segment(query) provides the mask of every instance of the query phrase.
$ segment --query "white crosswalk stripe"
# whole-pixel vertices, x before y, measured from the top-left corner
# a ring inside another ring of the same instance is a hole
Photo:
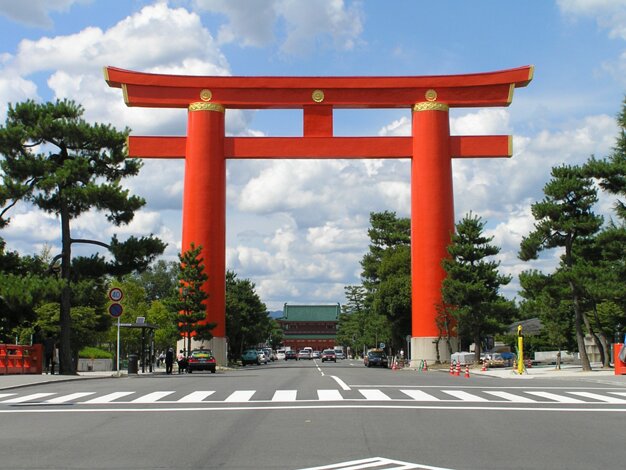
[[[46,400],[45,403],[50,404],[58,404],[70,402],[78,399],[95,394],[95,392],[79,392],[71,394],[53,398]]]
[[[440,401],[440,399],[420,390],[408,389],[402,389],[401,392],[407,395],[413,399],[417,401],[424,401],[429,402],[436,401]]]
[[[360,389],[359,392],[368,400],[373,400],[380,401],[391,400],[391,398],[380,390],[374,389]]]
[[[99,404],[110,403],[120,398],[136,393],[132,391],[126,391],[124,392],[116,392],[112,393],[99,397],[83,402],[87,404]]]
[[[153,403],[165,397],[176,392],[173,391],[156,391],[158,392],[153,392],[133,400],[132,399],[132,403]]]
[[[178,402],[183,403],[201,403],[205,399],[211,395],[215,393],[215,391],[195,391],[178,400]]]
[[[448,394],[461,400],[467,402],[487,402],[488,400],[484,398],[464,391],[458,390],[442,390],[442,392]]]
[[[272,401],[277,402],[291,402],[296,401],[297,394],[297,390],[277,390],[272,397]]]
[[[529,391],[525,393],[527,393],[540,397],[548,399],[560,403],[567,403],[571,404],[580,403],[585,403],[584,401],[571,397],[557,394],[549,392],[537,391]]]
[[[518,395],[503,391],[485,391],[485,393],[498,397],[513,403],[537,403],[537,401],[523,396]]]
[[[602,395],[596,393],[588,392],[569,392],[569,393],[586,398],[590,398],[596,400],[607,403],[618,404],[626,404],[626,400]]]
[[[3,398],[15,395],[15,393],[0,393],[0,399]]]
[[[241,391],[235,391],[224,400],[226,402],[249,402],[252,397],[256,391],[254,390],[245,390]]]
[[[339,391],[337,390],[332,389],[332,390],[325,389],[323,390],[317,390],[318,398],[321,401],[339,401],[343,400],[343,397]]]
[[[38,400],[38,399],[54,395],[54,393],[36,393],[34,394],[28,395],[20,397],[11,398],[11,399],[4,400],[0,403],[23,403],[25,402]]]

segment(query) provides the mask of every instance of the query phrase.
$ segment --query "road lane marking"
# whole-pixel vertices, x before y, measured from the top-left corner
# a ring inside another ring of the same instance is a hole
[[[485,393],[501,398],[513,403],[537,403],[537,401],[523,396],[513,394],[508,392],[502,391],[485,391]]]
[[[331,376],[329,377],[333,378],[342,389],[342,390],[347,391],[348,391],[352,389],[339,378],[335,376]]]
[[[176,392],[174,391],[156,391],[158,392],[153,392],[143,396],[131,401],[131,403],[151,403],[158,402],[158,400]]]
[[[338,390],[331,389],[333,390],[329,390],[319,389],[321,390],[317,390],[318,398],[321,401],[340,401],[344,399]]]
[[[311,467],[300,469],[301,470],[348,470],[375,469],[402,470],[454,470],[449,468],[437,467],[429,466],[384,458],[378,457],[348,461],[339,463],[315,467]]]
[[[116,392],[112,393],[83,402],[83,403],[88,404],[100,404],[109,403],[117,399],[136,393],[137,392],[131,391],[124,392]]]
[[[296,401],[297,394],[297,390],[276,390],[273,396],[271,401],[276,402],[289,402]]]
[[[66,403],[70,401],[75,400],[87,396],[95,394],[95,392],[78,392],[46,400],[45,403],[50,404],[57,404]]]
[[[593,399],[607,403],[616,404],[625,404],[626,400],[598,394],[589,392],[568,392],[568,393],[587,398]]]
[[[130,413],[191,412],[213,412],[224,411],[229,412],[250,411],[311,410],[345,410],[349,409],[370,410],[397,410],[449,411],[453,412],[468,411],[525,412],[581,412],[586,413],[593,412],[622,413],[626,414],[626,408],[617,408],[609,406],[601,407],[563,407],[537,406],[529,407],[474,405],[476,406],[442,405],[409,405],[373,404],[343,404],[325,405],[319,404],[295,405],[276,405],[189,407],[156,407],[152,408],[144,407],[133,408],[125,407],[112,408],[108,407],[86,408],[45,408],[40,407],[32,408],[14,408],[0,409],[0,414],[19,413]]]
[[[15,393],[0,393],[0,398],[3,398],[15,395]]]
[[[554,394],[555,393],[536,391],[529,391],[525,393],[530,394],[555,401],[561,403],[585,403],[584,401],[576,399],[571,397]]]
[[[440,401],[440,399],[420,390],[412,390],[402,389],[401,392],[407,395],[413,399],[417,401]]]
[[[37,393],[20,397],[4,400],[0,403],[21,403],[35,400],[56,394],[54,393],[47,392],[45,393]]]
[[[464,391],[458,390],[442,390],[442,392],[448,394],[466,402],[487,402],[488,400],[484,398]]]
[[[223,401],[227,402],[248,402],[256,391],[254,390],[244,390],[240,391],[235,391],[228,397]]]
[[[178,402],[183,403],[199,403],[209,396],[215,393],[215,391],[195,391],[178,400]]]
[[[368,400],[383,401],[392,399],[389,396],[385,394],[381,391],[376,389],[363,389],[358,391]]]

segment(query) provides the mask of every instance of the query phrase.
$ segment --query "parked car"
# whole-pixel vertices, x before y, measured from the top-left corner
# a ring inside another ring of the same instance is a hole
[[[364,365],[367,367],[377,366],[382,367],[388,367],[388,359],[386,354],[383,350],[379,349],[370,349],[364,357]]]
[[[311,351],[303,349],[298,352],[297,358],[298,360],[305,359],[311,360],[312,358],[312,356]]]
[[[187,358],[187,372],[191,374],[194,370],[196,371],[207,370],[212,373],[216,373],[216,360],[211,350],[209,349],[196,349],[191,351],[191,354]]]
[[[295,350],[286,350],[285,353],[285,360],[291,360],[289,359],[297,360],[298,358],[297,354]]]
[[[326,349],[322,351],[321,356],[321,361],[323,362],[328,361],[332,361],[336,363],[337,360],[335,350],[331,349]]]
[[[312,358],[315,359],[320,358],[321,352],[316,350],[312,352]]]
[[[282,349],[278,349],[276,352],[276,359],[279,360],[284,360],[285,358],[286,350]]]
[[[259,363],[266,364],[269,362],[269,358],[262,349],[257,350],[257,351],[259,358]]]
[[[334,349],[337,359],[345,359],[345,355],[343,349],[337,348],[335,349]]]
[[[492,353],[488,359],[488,366],[491,367],[503,367],[506,365],[506,361],[500,353]]]
[[[245,366],[248,364],[255,364],[259,365],[260,363],[260,359],[257,350],[253,349],[246,349],[242,354],[242,365]]]

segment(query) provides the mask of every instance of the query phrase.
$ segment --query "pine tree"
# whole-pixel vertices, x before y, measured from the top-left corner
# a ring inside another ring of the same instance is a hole
[[[83,108],[72,101],[59,99],[54,103],[36,103],[31,101],[9,106],[5,125],[0,127],[0,147],[2,178],[0,189],[0,226],[8,223],[7,213],[20,200],[27,201],[45,212],[57,215],[61,226],[61,253],[53,259],[53,263],[61,259],[60,277],[64,283],[60,296],[60,371],[63,375],[76,373],[72,362],[71,339],[72,324],[70,310],[72,299],[72,244],[87,243],[107,248],[116,259],[107,267],[116,275],[143,268],[165,249],[165,245],[154,237],[130,238],[122,244],[115,236],[109,244],[101,241],[72,238],[71,221],[91,209],[105,212],[107,220],[115,225],[127,224],[132,220],[135,212],[146,203],[142,198],[132,195],[120,186],[120,179],[138,174],[141,164],[138,160],[126,159],[126,139],[130,130],[118,131],[109,125],[88,123],[82,119]],[[101,260],[94,259],[94,263],[101,264]]]
[[[511,320],[516,312],[514,304],[499,294],[500,287],[508,284],[512,278],[498,273],[499,262],[489,259],[499,253],[499,247],[491,244],[493,237],[487,237],[483,235],[485,223],[481,218],[470,213],[463,218],[456,226],[456,231],[448,248],[449,257],[441,261],[446,274],[442,286],[443,303],[448,306],[448,311],[456,319],[459,336],[469,338],[474,342],[476,362],[480,360],[481,344],[484,335],[502,331],[506,322]]]
[[[203,258],[201,257],[202,247],[197,247],[192,243],[189,250],[179,254],[180,268],[178,280],[179,294],[178,298],[173,307],[178,312],[177,321],[179,333],[186,339],[186,350],[189,355],[191,348],[191,340],[193,336],[198,341],[209,340],[213,337],[211,331],[217,324],[206,322],[206,310],[205,301],[209,296],[202,288],[208,278],[204,270]]]
[[[556,248],[561,248],[565,251],[561,257],[560,273],[569,287],[569,293],[574,313],[574,321],[579,352],[584,370],[591,370],[589,359],[585,349],[583,325],[585,321],[582,303],[582,286],[575,269],[582,260],[575,252],[576,244],[580,244],[597,233],[602,223],[602,217],[595,215],[592,209],[597,200],[597,193],[592,181],[579,166],[565,166],[553,167],[551,173],[552,178],[544,187],[545,199],[532,205],[531,210],[536,221],[534,231],[522,240],[519,256],[522,260],[536,259],[541,250]]]

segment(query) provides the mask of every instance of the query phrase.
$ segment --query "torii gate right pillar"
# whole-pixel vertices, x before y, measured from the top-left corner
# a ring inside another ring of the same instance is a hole
[[[412,132],[411,194],[411,266],[412,288],[412,320],[411,355],[412,365],[421,360],[433,362],[438,358],[437,352],[439,332],[436,325],[437,307],[442,301],[441,288],[445,273],[441,265],[441,260],[447,256],[447,248],[454,230],[454,212],[448,104],[427,101],[415,105],[413,109]],[[447,360],[449,355],[445,348],[440,348],[440,360]]]

